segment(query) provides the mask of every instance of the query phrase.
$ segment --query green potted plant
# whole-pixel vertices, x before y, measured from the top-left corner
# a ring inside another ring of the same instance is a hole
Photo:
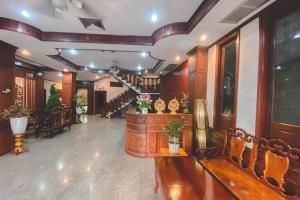
[[[55,86],[55,84],[51,85],[50,91],[50,95],[47,102],[45,111],[48,112],[48,113],[61,106],[61,101],[60,101],[58,92]]]
[[[11,129],[14,135],[19,134],[24,134],[27,126],[28,120],[29,115],[30,117],[30,110],[26,107],[17,105],[13,105],[6,109],[4,109],[3,119],[9,120],[10,122]]]
[[[81,115],[83,112],[83,108],[85,100],[84,96],[82,95],[76,95],[78,94],[74,95],[73,100],[75,102],[76,108],[76,113],[77,115]]]
[[[151,105],[152,102],[151,97],[149,94],[143,94],[138,97],[137,98],[138,109],[143,113],[141,114],[147,114],[148,112],[148,110],[152,110]]]
[[[179,149],[180,143],[180,139],[182,134],[182,130],[184,127],[185,118],[183,117],[182,116],[179,120],[175,120],[175,119],[168,122],[168,126],[166,127],[162,125],[161,126],[162,130],[164,134],[169,134],[169,149],[170,153],[177,154]]]

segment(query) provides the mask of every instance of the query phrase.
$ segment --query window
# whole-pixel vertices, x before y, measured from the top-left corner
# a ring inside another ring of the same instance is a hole
[[[275,63],[273,66],[273,74],[274,78],[273,83],[273,88],[272,121],[287,124],[293,125],[300,126],[300,49],[300,11],[297,11],[279,20],[275,24],[275,33],[274,37],[275,49]]]
[[[217,46],[218,53],[217,54],[218,58],[217,81],[216,102],[215,107],[216,113],[214,122],[215,126],[218,130],[225,130],[235,127],[236,115],[237,82],[238,62],[238,51],[239,37],[237,32],[220,42]]]

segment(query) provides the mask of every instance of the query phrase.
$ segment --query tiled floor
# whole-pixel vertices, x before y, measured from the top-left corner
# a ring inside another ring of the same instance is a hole
[[[50,139],[29,140],[26,144],[30,151],[21,155],[17,156],[10,154],[0,157],[0,199],[21,199],[32,200],[39,199],[43,200],[52,199],[75,199],[82,200],[86,199],[109,200],[156,200],[161,198],[153,192],[154,178],[154,166],[153,159],[148,159],[136,158],[128,155],[123,151],[125,127],[125,121],[118,119],[105,119],[93,116],[88,118],[88,122],[84,124],[72,126],[72,130]]]

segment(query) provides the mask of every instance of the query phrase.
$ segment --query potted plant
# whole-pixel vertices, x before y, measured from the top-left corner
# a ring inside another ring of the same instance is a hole
[[[169,149],[170,153],[177,154],[179,149],[181,134],[182,134],[182,130],[184,127],[185,118],[183,117],[182,117],[178,120],[172,120],[168,122],[168,127],[161,125],[162,130],[164,134],[169,134]]]
[[[51,85],[50,91],[50,95],[47,102],[45,111],[49,113],[55,109],[61,106],[61,103],[59,95],[57,90],[55,86],[55,84]]]
[[[149,94],[143,94],[138,97],[137,98],[138,109],[143,113],[141,114],[147,114],[148,112],[148,110],[152,110],[151,105],[152,102],[151,97]]]
[[[73,101],[75,102],[76,106],[76,113],[77,115],[81,115],[83,113],[83,109],[84,103],[85,100],[83,95],[77,95],[79,94],[75,95],[74,94]]]
[[[10,122],[11,129],[14,135],[19,134],[24,134],[27,126],[28,120],[29,115],[30,117],[30,112],[28,108],[26,107],[21,106],[17,105],[13,105],[6,109],[4,109],[3,119],[9,120]]]

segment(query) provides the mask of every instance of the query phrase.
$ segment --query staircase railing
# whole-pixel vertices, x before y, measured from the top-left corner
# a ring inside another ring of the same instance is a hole
[[[122,107],[126,106],[132,102],[136,99],[136,92],[131,89],[129,89],[125,91],[105,104],[104,112],[104,116],[110,117],[109,116],[112,114],[116,112],[122,108]]]

